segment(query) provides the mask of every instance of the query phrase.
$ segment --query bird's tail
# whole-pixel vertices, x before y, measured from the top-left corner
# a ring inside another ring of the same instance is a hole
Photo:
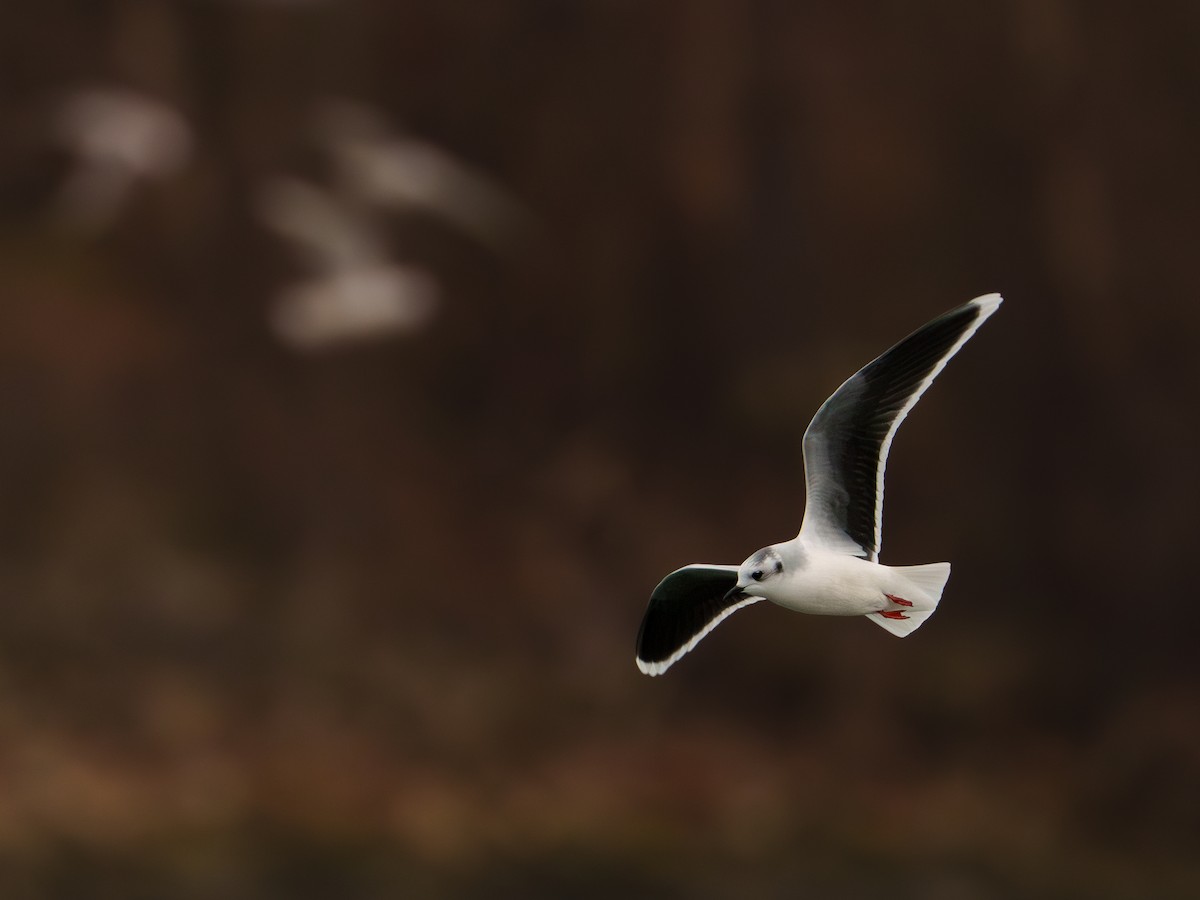
[[[896,636],[904,637],[917,629],[935,610],[950,575],[951,565],[943,562],[923,565],[902,567],[891,567],[891,572],[894,576],[895,593],[889,593],[893,600],[887,609],[880,613],[868,614],[869,618]]]

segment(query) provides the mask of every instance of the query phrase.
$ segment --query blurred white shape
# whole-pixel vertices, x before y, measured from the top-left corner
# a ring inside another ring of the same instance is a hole
[[[394,136],[374,109],[353,102],[329,101],[317,108],[317,127],[335,165],[332,189],[292,178],[278,177],[267,181],[256,194],[256,210],[263,223],[291,243],[315,272],[313,278],[288,288],[277,300],[270,317],[272,327],[281,340],[298,349],[307,350],[415,330],[427,323],[436,310],[439,283],[424,269],[392,263],[375,214],[379,210],[416,211],[439,216],[455,228],[504,251],[530,230],[530,218],[518,201],[492,179],[464,165],[430,143]]]
[[[438,295],[437,281],[421,268],[391,264],[369,211],[319,187],[297,179],[280,177],[267,181],[258,193],[256,208],[263,223],[292,243],[316,273],[312,278],[286,289],[276,301],[269,319],[277,337],[298,350],[310,350],[406,332],[422,327],[434,314]]]
[[[332,100],[320,104],[315,121],[321,137],[329,144],[340,186],[350,195],[378,205],[402,211],[414,209],[441,217],[455,228],[496,249],[507,250],[531,231],[532,221],[524,206],[498,182],[430,143],[412,138],[393,135],[375,111],[354,101]]]
[[[313,184],[294,178],[279,176],[266,181],[259,189],[256,199],[256,210],[263,223],[280,235],[292,242],[312,267],[318,270],[336,270],[378,264],[386,255],[378,235],[378,230],[367,211]]]
[[[55,202],[57,215],[69,225],[92,230],[105,227],[114,219],[139,179],[165,179],[182,169],[192,155],[192,133],[184,117],[171,107],[150,97],[120,88],[88,88],[69,95],[56,110],[54,125],[56,139],[75,157],[75,165],[62,186]]]
[[[396,333],[414,330],[427,322],[435,310],[438,292],[437,283],[427,272],[418,268],[395,265],[383,265],[335,271],[289,288],[278,298],[271,314],[271,326],[281,340],[298,350],[313,350],[328,346],[384,337]]]

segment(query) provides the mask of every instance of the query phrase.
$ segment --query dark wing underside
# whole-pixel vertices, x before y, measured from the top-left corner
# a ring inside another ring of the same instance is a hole
[[[805,537],[874,561],[880,551],[884,469],[892,438],[903,419],[944,366],[1002,301],[996,294],[980,297],[935,319],[907,337],[846,381],[822,406],[807,429],[803,442],[806,479],[806,510],[801,532]]]
[[[689,651],[721,621],[737,609],[761,599],[740,594],[727,598],[728,592],[737,585],[737,568],[730,566],[691,565],[676,571],[665,577],[653,591],[637,637],[637,663],[640,670],[648,675],[658,675]]]

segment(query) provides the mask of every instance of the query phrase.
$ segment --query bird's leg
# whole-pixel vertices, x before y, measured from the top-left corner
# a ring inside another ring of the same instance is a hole
[[[883,617],[891,619],[906,619],[910,618],[900,610],[880,611],[880,613]],[[914,604],[910,601],[891,594],[885,594],[885,597],[891,602],[904,607],[910,607]]]

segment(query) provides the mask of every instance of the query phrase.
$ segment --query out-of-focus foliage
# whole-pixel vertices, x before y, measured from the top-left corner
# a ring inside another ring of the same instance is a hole
[[[0,896],[7,898],[471,897],[1180,898],[1200,896],[1200,663],[1193,644],[1200,170],[1200,19],[1191,5],[1021,0],[989,5],[563,0],[340,2],[45,0],[0,11]],[[796,530],[802,509],[799,437],[816,406],[852,371],[935,313],[994,289],[1008,301],[908,419],[891,453],[883,561],[955,563],[938,616],[906,642],[861,621],[805,618],[761,605],[736,615],[662,680],[637,673],[632,643],[649,590],[666,571],[694,561],[731,562]],[[78,110],[84,97],[126,100],[143,118],[85,140]]]

